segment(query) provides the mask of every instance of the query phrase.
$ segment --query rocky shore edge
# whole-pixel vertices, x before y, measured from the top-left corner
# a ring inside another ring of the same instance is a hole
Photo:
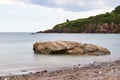
[[[114,60],[116,61],[102,62],[94,62],[94,63],[83,66],[82,66],[79,64],[75,66],[74,66],[71,68],[67,68],[59,70],[53,71],[41,70],[43,71],[38,71],[34,73],[31,72],[27,74],[17,75],[11,75],[13,74],[5,76],[0,76],[0,80],[92,80],[90,79],[95,80],[119,80],[120,78],[120,60]]]

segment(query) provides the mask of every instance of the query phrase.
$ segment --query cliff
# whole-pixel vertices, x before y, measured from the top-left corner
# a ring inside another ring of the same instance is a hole
[[[119,6],[114,9],[116,10],[114,10],[110,13],[106,12],[105,14],[95,15],[97,16],[92,16],[88,18],[74,20],[72,21],[66,20],[66,22],[59,24],[57,24],[57,25],[53,27],[53,29],[46,30],[41,33],[120,33],[120,6]]]

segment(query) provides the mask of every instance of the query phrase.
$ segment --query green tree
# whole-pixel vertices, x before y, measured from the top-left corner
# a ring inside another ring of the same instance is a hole
[[[67,19],[66,22],[69,22],[69,19]]]
[[[120,14],[120,6],[117,6],[115,9],[115,13],[116,13]]]

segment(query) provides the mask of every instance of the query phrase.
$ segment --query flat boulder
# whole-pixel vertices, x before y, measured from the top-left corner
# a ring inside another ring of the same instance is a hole
[[[92,44],[83,43],[70,41],[51,41],[47,42],[37,42],[33,45],[33,49],[35,53],[44,54],[64,54],[79,55],[97,55],[95,56],[101,55],[105,55],[110,54],[110,51],[105,48]]]

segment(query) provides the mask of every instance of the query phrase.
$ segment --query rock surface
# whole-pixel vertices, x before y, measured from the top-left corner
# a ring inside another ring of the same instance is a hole
[[[33,48],[34,52],[42,54],[65,54],[80,55],[103,55],[110,54],[110,51],[109,51],[105,48],[95,45],[91,44],[81,43],[70,41],[51,41],[49,42],[36,42],[33,46]]]

